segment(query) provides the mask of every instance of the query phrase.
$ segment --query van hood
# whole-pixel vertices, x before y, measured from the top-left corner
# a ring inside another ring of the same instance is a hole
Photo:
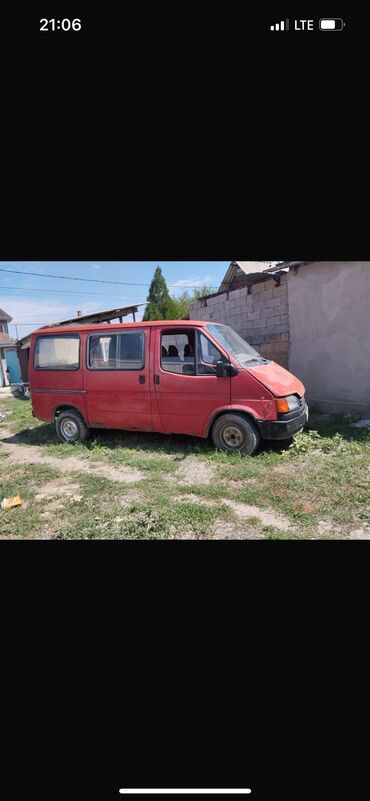
[[[292,394],[296,394],[303,396],[305,392],[305,388],[301,381],[281,366],[274,362],[269,363],[252,367],[246,367],[247,371],[252,375],[271,392],[276,397],[281,397]]]

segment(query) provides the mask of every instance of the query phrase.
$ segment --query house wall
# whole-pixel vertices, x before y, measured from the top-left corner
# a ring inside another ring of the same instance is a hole
[[[343,412],[365,414],[370,417],[370,262],[338,262],[320,262],[300,266],[297,273],[289,272],[288,288],[290,327],[289,369],[304,382],[308,401],[316,407],[329,412]]]
[[[0,386],[8,386],[9,382],[8,377],[8,375],[6,371],[7,369],[7,365],[5,357],[4,350],[0,348]]]
[[[204,301],[199,301],[190,307],[190,320],[207,320],[227,324],[235,330],[264,356],[277,362],[283,366],[288,368],[289,340],[288,290],[288,275],[282,275],[280,286],[276,286],[275,281],[271,278],[263,282],[252,285],[248,295],[248,287],[244,287],[207,299],[205,307]]]

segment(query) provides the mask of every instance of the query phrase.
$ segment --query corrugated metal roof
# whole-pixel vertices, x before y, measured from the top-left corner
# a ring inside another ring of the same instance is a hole
[[[297,267],[301,265],[311,264],[317,262],[311,261],[296,260],[298,261],[280,261],[276,263],[276,266],[273,266],[266,269],[265,272],[271,272],[281,270],[286,270],[292,267]]]
[[[12,320],[13,318],[0,308],[0,320],[2,321],[6,321],[8,322]]]
[[[139,310],[137,305],[132,306],[116,308],[74,317],[46,325],[42,328],[69,325],[75,323],[81,324],[88,323],[98,323],[113,320],[120,317],[124,317],[132,313],[135,313]]]
[[[234,263],[236,263],[246,274],[262,272],[271,266],[271,262],[261,261],[248,261],[246,262],[238,261]]]
[[[139,307],[146,304],[132,305],[134,306],[116,308],[74,317],[53,323],[50,323],[36,330],[41,330],[57,327],[73,325],[75,322],[79,325],[108,322],[137,312]],[[17,341],[17,347],[27,347],[28,341],[30,342],[31,334],[27,334],[22,338]]]
[[[15,339],[14,339],[7,334],[2,332],[0,332],[0,346],[1,348],[10,346],[15,345]]]
[[[271,262],[261,261],[251,261],[247,262],[239,261],[232,261],[217,292],[223,292],[228,291],[237,273],[238,269],[242,270],[249,279],[251,283],[272,264]]]

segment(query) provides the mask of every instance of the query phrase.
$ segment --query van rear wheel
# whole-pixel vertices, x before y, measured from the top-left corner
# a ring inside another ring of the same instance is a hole
[[[225,414],[218,418],[215,423],[212,430],[212,437],[215,447],[220,450],[232,453],[239,453],[245,455],[250,455],[254,453],[257,448],[260,441],[260,435],[256,425],[248,418],[238,414]]]
[[[80,441],[86,441],[89,437],[90,432],[83,419],[77,411],[70,409],[61,412],[56,419],[56,431],[59,441],[64,443],[66,442],[70,443]]]

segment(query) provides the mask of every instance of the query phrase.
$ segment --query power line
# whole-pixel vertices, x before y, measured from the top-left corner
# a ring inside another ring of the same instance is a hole
[[[15,322],[13,320],[8,324],[13,326],[20,325],[18,326],[25,325],[47,325],[50,321],[45,322],[43,321],[32,320],[27,322],[23,320]],[[81,315],[82,320],[85,316],[93,315],[99,315],[99,311],[94,310],[88,311]],[[145,302],[134,304],[135,307],[140,307],[149,305]],[[76,321],[80,318],[76,318]],[[67,318],[70,319],[72,318]]]
[[[40,293],[38,292],[49,293],[67,294],[88,295],[93,295],[101,297],[117,297],[117,292],[107,293],[95,292],[72,290],[40,289],[36,289],[16,287],[6,286],[1,289],[5,291],[12,290],[10,291],[29,292],[33,292]],[[122,297],[136,297],[136,295],[126,295]]]
[[[129,282],[113,281],[98,279],[76,277],[55,275],[50,275],[50,274],[16,270],[11,270],[7,268],[0,267],[0,271],[14,274],[18,274],[48,278],[55,278],[63,280],[70,280],[88,282],[100,283],[113,285],[136,286],[145,286],[147,287],[151,285],[150,283],[135,283]],[[166,285],[170,288],[194,289],[199,288],[199,282],[198,284],[179,287],[178,284],[174,285]]]

